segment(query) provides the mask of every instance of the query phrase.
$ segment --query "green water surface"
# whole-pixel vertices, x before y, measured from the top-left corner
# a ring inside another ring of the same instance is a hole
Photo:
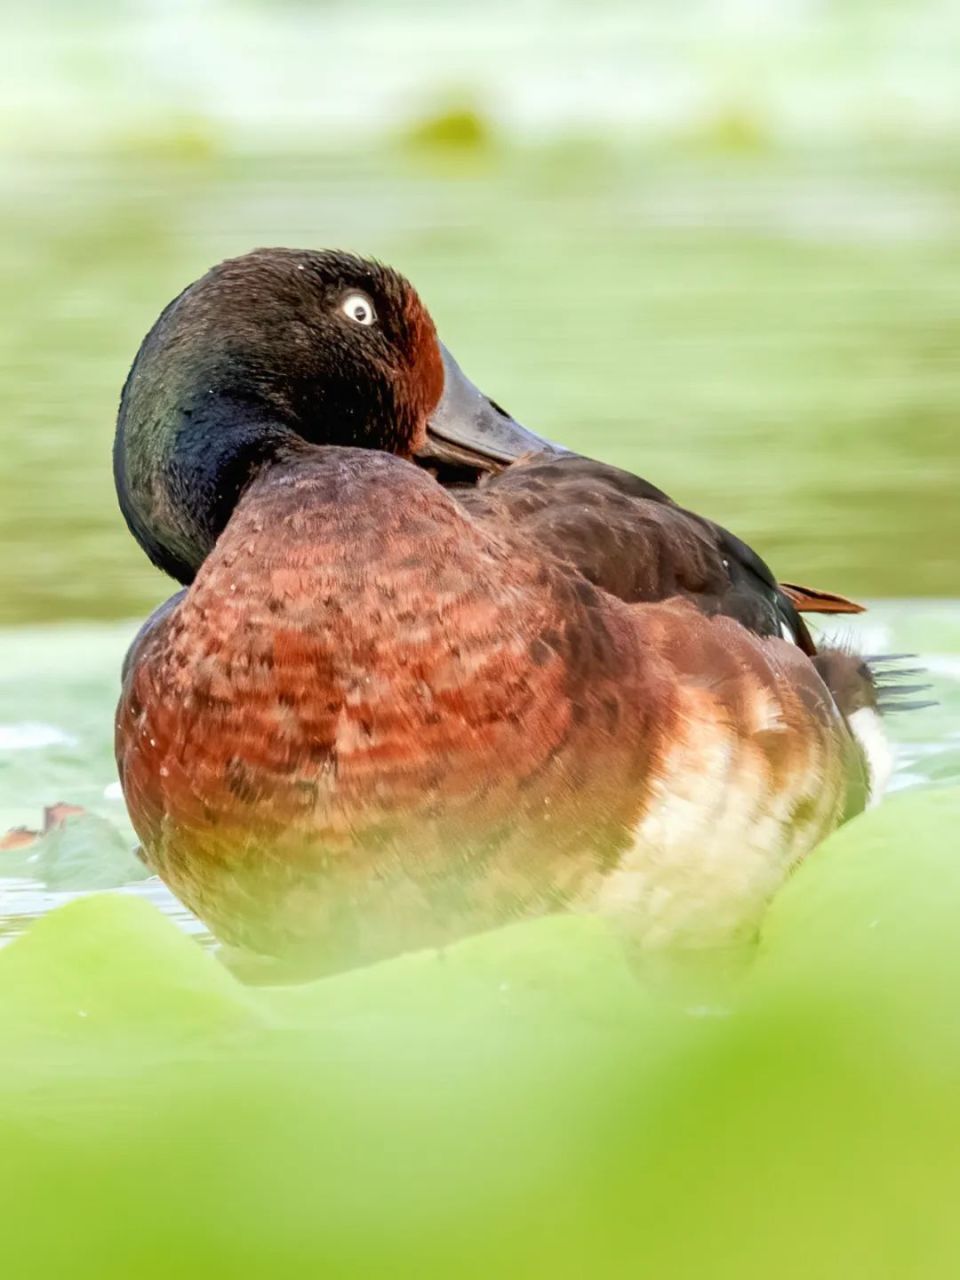
[[[138,342],[165,303],[213,262],[257,245],[342,246],[381,257],[405,271],[421,290],[447,343],[473,378],[529,425],[572,446],[639,471],[686,503],[729,524],[771,560],[781,576],[856,595],[957,597],[960,368],[960,170],[955,153],[924,147],[731,151],[690,143],[661,148],[569,143],[519,149],[479,140],[459,149],[409,144],[269,157],[157,146],[124,153],[0,157],[0,545],[0,623],[141,616],[165,591],[123,529],[113,499],[109,454],[118,393]]]

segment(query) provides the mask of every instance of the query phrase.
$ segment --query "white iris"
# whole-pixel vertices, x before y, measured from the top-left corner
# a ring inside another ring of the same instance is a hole
[[[352,292],[345,297],[341,304],[341,310],[348,318],[356,323],[366,326],[372,325],[375,320],[375,312],[371,301],[364,294],[357,292]]]

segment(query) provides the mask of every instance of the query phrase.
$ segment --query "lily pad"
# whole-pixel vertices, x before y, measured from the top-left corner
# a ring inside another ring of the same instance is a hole
[[[39,881],[48,889],[64,891],[96,890],[116,887],[148,879],[151,873],[137,856],[128,831],[120,831],[114,823],[94,813],[84,812],[70,816],[55,824],[31,841],[23,840],[18,847],[9,848],[0,853],[0,874],[7,876],[23,876]]]
[[[225,1029],[246,1026],[261,1016],[249,993],[224,970],[221,965],[152,906],[131,894],[97,894],[74,900],[39,919],[28,932],[0,950],[0,1041],[12,1049],[38,1035],[77,1038],[102,1045],[120,1038],[135,1046],[145,1034],[153,1043],[200,1035],[212,1039]]]

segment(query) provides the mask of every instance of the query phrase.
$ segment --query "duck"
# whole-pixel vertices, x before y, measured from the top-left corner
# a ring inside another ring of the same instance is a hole
[[[858,609],[842,597],[781,584],[748,545],[632,474],[567,451],[524,427],[473,385],[444,346],[415,288],[393,268],[339,250],[259,249],[219,264],[170,302],[143,341],[122,391],[113,456],[118,502],[130,531],[152,562],[183,585],[142,626],[125,659],[114,735],[120,783],[145,862],[224,943],[326,973],[528,918],[569,910],[615,918],[641,951],[725,947],[754,936],[767,904],[790,873],[828,833],[879,796],[890,768],[873,670],[858,654],[814,644],[800,611]]]

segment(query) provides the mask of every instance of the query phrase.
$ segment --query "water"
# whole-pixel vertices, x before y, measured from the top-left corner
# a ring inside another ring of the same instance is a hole
[[[540,147],[387,148],[258,159],[217,153],[2,159],[0,176],[0,425],[4,454],[0,474],[0,624],[143,616],[166,590],[121,526],[112,491],[109,452],[118,392],[138,342],[165,302],[215,260],[259,244],[342,245],[380,256],[408,272],[427,300],[443,336],[468,373],[521,419],[557,439],[645,474],[689,505],[726,522],[769,558],[782,576],[854,595],[958,597],[960,525],[957,407],[960,402],[960,173],[955,152],[914,149],[728,152],[709,148],[627,148],[569,143]]]

